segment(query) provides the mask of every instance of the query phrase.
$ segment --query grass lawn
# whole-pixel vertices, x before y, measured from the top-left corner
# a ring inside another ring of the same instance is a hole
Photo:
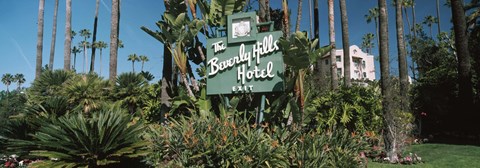
[[[461,145],[435,144],[420,144],[418,145],[413,145],[408,149],[406,153],[410,152],[415,153],[422,158],[423,163],[412,165],[401,165],[378,163],[370,161],[367,167],[374,168],[438,168],[480,168],[480,147],[475,146]]]

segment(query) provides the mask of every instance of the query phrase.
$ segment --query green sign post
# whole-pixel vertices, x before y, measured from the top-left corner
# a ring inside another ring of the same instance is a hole
[[[284,91],[284,64],[281,52],[278,45],[278,40],[282,35],[282,31],[272,31],[274,23],[270,23],[270,31],[258,33],[256,14],[253,12],[245,13],[227,16],[227,28],[226,37],[211,38],[207,40],[207,57],[206,62],[207,68],[207,95],[230,94],[253,93],[262,93],[260,108],[257,117],[257,123],[262,122],[266,98],[265,93]]]

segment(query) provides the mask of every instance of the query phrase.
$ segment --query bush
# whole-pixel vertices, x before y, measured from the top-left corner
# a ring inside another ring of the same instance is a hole
[[[128,160],[135,159],[148,153],[145,147],[148,143],[140,139],[144,126],[139,122],[132,122],[132,118],[124,111],[117,107],[105,108],[94,112],[91,118],[85,117],[84,114],[76,113],[67,114],[57,119],[53,118],[43,121],[42,125],[39,129],[33,136],[33,140],[29,141],[14,141],[15,145],[20,147],[29,148],[31,155],[46,158],[47,160],[35,163],[30,166],[35,167],[76,167],[81,166],[96,167],[109,166],[114,165],[122,161],[121,165],[128,165]]]
[[[360,154],[367,146],[362,137],[343,129],[338,129],[322,132],[315,131],[304,132],[275,126],[248,124],[247,119],[235,119],[201,118],[194,115],[190,118],[182,117],[178,120],[174,120],[165,126],[151,125],[149,135],[150,141],[154,144],[152,148],[153,152],[147,159],[147,163],[153,166],[197,167],[354,167],[360,164]]]

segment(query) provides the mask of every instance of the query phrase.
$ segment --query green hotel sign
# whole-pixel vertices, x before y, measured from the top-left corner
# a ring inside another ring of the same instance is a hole
[[[282,31],[277,31],[257,33],[256,16],[254,12],[241,14],[227,16],[228,29],[226,33],[226,37],[212,38],[207,40],[207,95],[224,94],[253,93],[267,92],[284,91],[284,86],[283,79],[284,65],[281,52],[278,45],[278,40],[282,35]]]

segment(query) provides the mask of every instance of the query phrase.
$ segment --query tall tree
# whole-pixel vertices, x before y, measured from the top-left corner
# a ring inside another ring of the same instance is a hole
[[[38,23],[37,40],[37,44],[36,63],[36,69],[35,78],[37,78],[41,75],[42,69],[42,61],[43,43],[44,15],[44,8],[45,0],[39,0],[38,19]]]
[[[416,21],[415,6],[415,0],[412,0],[412,7],[411,5],[412,9],[411,7],[412,15],[412,28],[411,28],[413,32],[413,37],[416,37]]]
[[[135,62],[140,61],[139,57],[135,54],[131,54],[129,55],[127,60],[132,62],[132,71],[135,72],[134,65]]]
[[[436,8],[437,22],[438,33],[439,35],[441,31],[440,20],[440,11],[439,2],[440,4],[439,0],[436,0]]]
[[[119,0],[112,0],[111,22],[110,41],[110,55],[109,78],[112,83],[115,82],[116,78],[117,70],[117,62],[118,42],[119,30],[120,4]]]
[[[72,68],[74,71],[76,68],[76,54],[81,52],[82,50],[79,48],[75,46],[74,46],[71,51],[72,54],[73,52],[74,58],[73,62],[74,61]]]
[[[438,23],[438,18],[436,18],[430,15],[428,15],[428,17],[427,15],[422,23],[428,26],[430,31],[430,35],[432,39],[433,38],[432,27],[432,26],[434,23]]]
[[[320,42],[319,29],[319,9],[318,0],[313,0],[314,2],[314,38],[317,38]],[[319,49],[320,47],[320,43],[317,43],[316,47],[315,45],[315,49]]]
[[[52,33],[51,45],[50,50],[49,66],[48,66],[50,70],[53,70],[54,56],[55,48],[56,36],[57,22],[57,18],[58,8],[59,0],[55,0],[54,15]]]
[[[80,42],[80,44],[83,48],[84,62],[84,67],[83,72],[86,72],[86,70],[88,67],[87,49],[88,48],[90,48],[90,44],[87,40],[89,37],[90,39],[91,34],[89,30],[87,29],[83,29],[81,30],[80,31],[80,36],[84,37],[84,40]]]
[[[408,72],[406,58],[406,50],[404,36],[404,28],[403,21],[402,8],[402,4],[398,2],[401,0],[396,0],[396,29],[397,41],[398,59],[399,71],[400,85],[401,103],[402,111],[404,111],[408,110],[407,104],[408,100]]]
[[[97,43],[96,42],[97,28],[98,22],[99,4],[99,0],[96,0],[96,7],[94,20],[94,24],[92,40],[92,48],[91,58],[90,69],[90,73],[94,72],[95,56],[96,47],[93,44]]]
[[[350,50],[349,37],[348,24],[348,20],[346,2],[345,0],[339,0],[340,2],[341,19],[342,31],[342,39],[343,47],[344,59],[343,57],[344,66],[343,64],[344,70],[344,82],[347,87],[351,87],[350,62]]]
[[[371,51],[372,49],[375,45],[375,43],[373,42],[375,38],[375,35],[372,33],[369,33],[365,34],[362,38],[362,43],[361,47],[369,54],[371,54]]]
[[[103,49],[107,48],[108,46],[109,45],[105,42],[103,41],[99,41],[95,43],[94,46],[94,47],[99,49],[100,53],[99,61],[100,67],[99,72],[99,76],[101,76],[102,72],[102,53]],[[122,48],[121,46],[120,48]]]
[[[379,15],[379,11],[378,7],[373,7],[375,8],[369,9],[368,13],[369,11],[368,15],[365,15],[366,21],[367,23],[371,23],[372,21],[373,20],[375,24],[375,34],[377,38],[377,44],[379,44],[378,33],[379,35],[378,21]]]
[[[17,90],[20,90],[21,89],[21,85],[26,81],[23,74],[19,73],[21,74],[15,74],[15,76],[13,78],[14,80],[17,84]]]
[[[413,5],[413,0],[401,0],[401,5],[403,9],[405,16],[406,21],[407,23],[409,35],[411,31],[411,25],[409,19],[409,17],[407,9],[408,7],[412,7]]]
[[[300,31],[301,18],[302,14],[302,9],[303,5],[302,4],[303,0],[298,0],[298,5],[296,6],[298,6],[297,10],[297,14],[296,27],[295,31]]]
[[[139,58],[139,59],[142,63],[141,68],[142,73],[144,70],[144,63],[149,61],[149,58],[148,57],[144,55],[140,55]]]
[[[336,57],[335,37],[334,18],[334,4],[333,0],[328,0],[328,11],[329,29],[329,33],[330,45],[331,45],[333,49],[330,52],[330,59],[331,65],[330,69],[331,75],[331,86],[332,90],[336,90],[338,87],[338,78],[337,74]]]
[[[457,67],[458,71],[459,102],[461,102],[460,108],[465,108],[459,111],[470,109],[473,102],[473,88],[471,80],[472,80],[471,67],[470,58],[470,54],[468,48],[468,42],[467,29],[465,17],[464,4],[463,0],[451,0],[452,20],[453,20],[455,39],[455,48],[457,55],[458,63]]]
[[[288,7],[288,1],[286,0],[282,0],[282,8],[284,13],[283,17],[284,15],[283,26],[284,26],[283,29],[284,37],[289,37],[290,33],[290,22],[289,18],[290,16],[288,10],[289,12]]]
[[[66,0],[66,14],[65,33],[64,52],[64,70],[70,70],[71,60],[71,43],[72,39],[71,18],[71,0]]]
[[[9,91],[9,87],[12,82],[14,79],[14,77],[9,73],[5,73],[7,74],[3,74],[2,77],[1,81],[5,84],[7,89],[7,94]]]

